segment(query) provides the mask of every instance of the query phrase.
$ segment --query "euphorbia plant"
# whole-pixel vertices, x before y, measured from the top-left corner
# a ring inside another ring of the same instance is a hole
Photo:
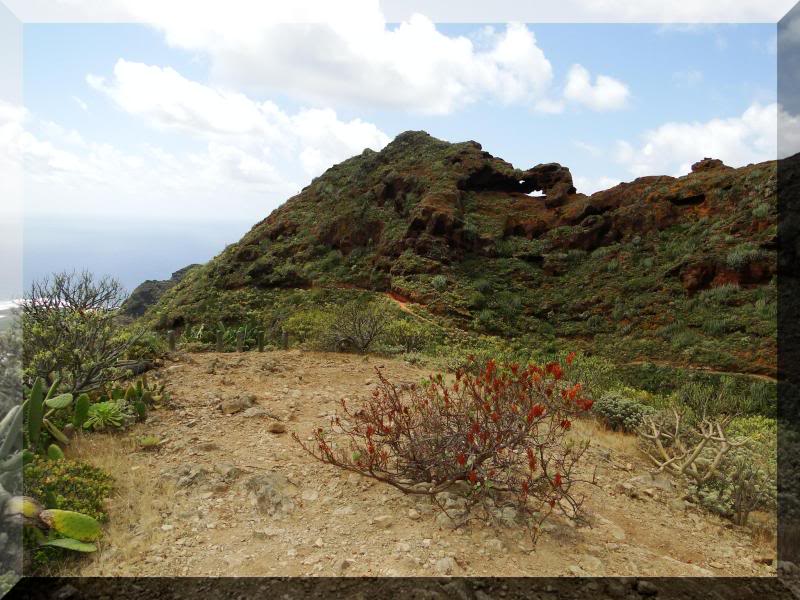
[[[572,518],[580,518],[581,499],[573,495],[573,485],[579,481],[574,472],[588,445],[567,439],[573,417],[591,409],[592,401],[586,397],[580,383],[569,382],[565,375],[573,359],[571,354],[564,365],[555,362],[542,366],[497,365],[491,360],[477,370],[458,371],[449,385],[442,375],[431,376],[424,385],[399,387],[388,381],[378,369],[378,385],[364,405],[351,407],[341,400],[343,414],[332,419],[330,430],[319,428],[314,433],[314,444],[305,444],[295,434],[294,439],[317,460],[387,483],[408,494],[435,496],[442,491],[461,493],[466,499],[467,511],[491,498],[493,505],[513,506],[529,526],[534,540],[542,522],[556,509]]]

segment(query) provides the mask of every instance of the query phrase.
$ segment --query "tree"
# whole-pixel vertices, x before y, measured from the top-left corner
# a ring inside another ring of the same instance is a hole
[[[361,353],[365,353],[376,339],[383,333],[389,322],[389,313],[384,303],[363,299],[356,299],[346,303],[335,311],[330,327],[326,335],[326,345],[338,351],[355,351]]]
[[[107,276],[97,279],[90,272],[61,272],[34,282],[21,304],[23,337],[23,362],[26,383],[30,384],[38,376],[50,384],[59,379],[63,388],[73,393],[79,393],[93,389],[119,376],[115,369],[128,350],[141,336],[143,332],[126,335],[121,332],[116,320],[119,308],[127,296],[124,289],[116,279]]]

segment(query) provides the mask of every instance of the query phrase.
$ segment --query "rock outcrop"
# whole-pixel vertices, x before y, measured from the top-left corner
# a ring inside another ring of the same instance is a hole
[[[169,280],[147,280],[135,288],[123,305],[122,308],[122,314],[128,317],[133,318],[142,317],[150,306],[155,305],[164,293],[179,283],[192,268],[199,266],[196,264],[192,264],[173,273]]]

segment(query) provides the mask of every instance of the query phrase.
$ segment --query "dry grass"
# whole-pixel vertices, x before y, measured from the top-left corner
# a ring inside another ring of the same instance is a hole
[[[641,454],[637,447],[638,439],[636,435],[612,431],[600,423],[593,419],[578,419],[573,422],[573,434],[580,439],[588,439],[594,444],[607,448],[615,452],[629,457],[633,459],[641,458]]]
[[[134,458],[134,453],[139,452],[135,441],[138,428],[134,428],[128,435],[97,434],[77,437],[70,446],[69,457],[81,460],[100,468],[115,478],[115,492],[108,505],[109,519],[98,552],[82,563],[78,576],[136,575],[132,573],[109,572],[107,565],[118,564],[134,564],[146,557],[162,533],[160,529],[161,513],[175,492],[171,484],[158,478],[157,454],[151,453],[146,467],[140,464],[140,457]]]
[[[748,529],[750,530],[754,545],[758,548],[766,552],[775,552],[777,544],[777,518],[775,512],[755,511],[749,515]]]

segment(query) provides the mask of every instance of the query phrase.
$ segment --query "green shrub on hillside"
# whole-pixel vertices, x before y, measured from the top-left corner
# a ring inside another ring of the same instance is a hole
[[[655,412],[652,407],[644,404],[637,400],[626,395],[620,391],[610,391],[595,399],[593,407],[594,412],[606,426],[615,431],[634,432],[641,424],[644,417]]]
[[[107,519],[105,502],[113,493],[113,478],[101,470],[81,462],[65,459],[53,460],[49,458],[36,455],[24,468],[24,494],[34,498],[47,509],[58,509],[79,512],[104,523]],[[40,546],[41,534],[35,535],[32,527],[25,527],[23,536],[29,568],[31,574],[48,574],[48,569],[66,560],[75,558],[76,554],[68,549],[52,546]]]
[[[330,311],[319,309],[310,309],[296,312],[286,319],[283,323],[283,328],[291,337],[301,343],[314,342],[321,340],[325,332],[329,329],[332,319],[332,315]]]
[[[24,468],[24,486],[25,494],[35,498],[46,507],[79,512],[86,514],[102,522],[108,519],[103,502],[111,495],[113,488],[113,478],[101,470],[88,464],[68,459],[54,460],[36,454]]]
[[[431,283],[432,287],[438,292],[442,292],[446,290],[448,286],[448,281],[446,277],[442,275],[437,275],[432,278]]]
[[[398,319],[390,322],[386,327],[381,338],[385,345],[394,348],[400,348],[404,352],[409,353],[422,351],[430,339],[430,333],[427,327],[420,322],[407,319]]]
[[[119,361],[135,348],[143,332],[120,332],[116,313],[126,297],[120,282],[108,277],[97,279],[89,272],[71,273],[63,272],[34,282],[22,303],[23,353],[25,381],[30,386],[37,377],[50,384],[59,379],[61,389],[75,393],[92,390],[114,378]]]
[[[742,268],[751,262],[761,259],[765,256],[765,252],[760,248],[751,242],[746,242],[738,245],[729,251],[726,257],[726,263],[731,268],[737,270]]]
[[[352,300],[333,309],[329,316],[327,327],[322,334],[322,340],[325,347],[331,350],[364,353],[382,336],[388,325],[390,317],[389,307],[385,301],[365,297]]]

